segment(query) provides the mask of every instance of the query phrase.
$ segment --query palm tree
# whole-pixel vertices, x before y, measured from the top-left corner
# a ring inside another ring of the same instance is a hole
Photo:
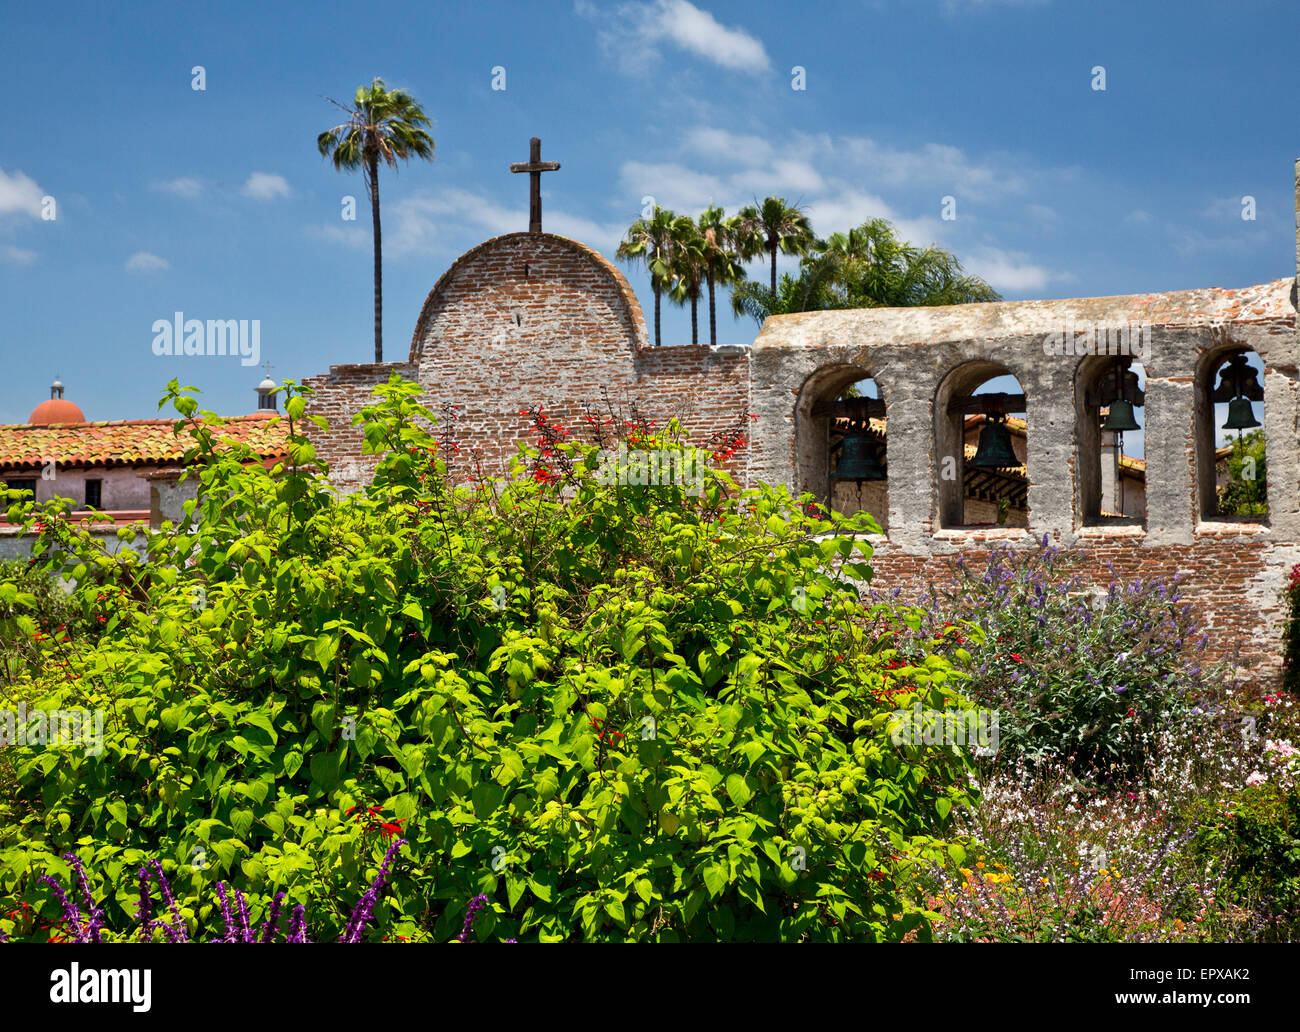
[[[629,228],[616,253],[621,260],[643,264],[649,272],[654,301],[654,338],[656,347],[661,345],[661,299],[664,289],[670,285],[672,277],[671,254],[673,247],[673,225],[680,218],[670,210],[656,206],[649,218],[636,220]]]
[[[777,292],[776,258],[778,250],[788,254],[805,254],[814,239],[807,217],[799,206],[787,204],[783,197],[768,197],[759,205],[746,206],[739,212],[739,226],[742,244],[742,256],[748,258],[755,256],[764,249],[770,255],[771,275],[770,290],[774,296]]]
[[[846,234],[834,234],[826,240],[817,240],[801,262],[798,278],[783,273],[778,291],[749,282],[733,288],[731,301],[734,314],[751,316],[761,325],[767,316],[825,309],[951,305],[1000,300],[1000,295],[980,277],[964,275],[957,256],[935,246],[922,249],[898,239],[891,225],[884,219],[871,219]]]
[[[706,266],[706,245],[704,237],[695,223],[689,216],[679,216],[673,223],[672,256],[670,262],[674,279],[670,295],[672,302],[681,305],[689,304],[691,313],[691,346],[698,346],[698,303],[701,295]]]
[[[333,100],[335,105],[349,114],[348,121],[319,134],[317,142],[320,155],[331,158],[337,170],[362,170],[372,209],[374,265],[374,301],[375,363],[382,362],[382,254],[378,171],[381,161],[396,169],[398,161],[417,157],[433,161],[435,141],[423,127],[432,124],[416,100],[406,91],[399,89],[389,90],[377,76],[370,85],[357,88],[351,109]]]
[[[843,254],[830,247],[825,253],[836,263],[840,280],[851,307],[899,307],[947,305],[1000,300],[1000,295],[979,277],[963,275],[961,262],[952,253],[933,245],[923,249],[898,239],[889,221],[877,218],[867,221],[849,233],[854,242]]]
[[[742,282],[732,287],[731,304],[734,316],[748,315],[761,327],[768,316],[851,307],[829,284],[831,266],[823,266],[819,274],[805,269],[797,279],[786,272],[781,275],[777,291],[773,291],[764,283],[752,281]]]
[[[710,347],[717,347],[716,318],[716,286],[721,285],[733,285],[745,279],[746,273],[741,263],[737,243],[741,235],[739,218],[726,219],[724,208],[710,205],[699,217],[698,228],[704,243],[705,279],[708,288]]]

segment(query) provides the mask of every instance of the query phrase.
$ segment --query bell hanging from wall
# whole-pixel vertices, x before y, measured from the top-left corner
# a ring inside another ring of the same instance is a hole
[[[1257,427],[1261,425],[1255,417],[1251,403],[1245,396],[1239,396],[1229,401],[1226,419],[1222,429],[1240,431]]]
[[[1020,459],[1015,455],[1006,421],[1005,415],[995,413],[986,416],[981,430],[976,454],[966,465],[979,468],[1013,468],[1021,465]]]
[[[861,431],[854,431],[845,435],[842,442],[842,448],[837,470],[830,476],[833,481],[877,481],[886,479],[887,475],[875,456],[874,442],[868,433]]]
[[[1127,399],[1117,398],[1110,402],[1108,414],[1101,428],[1105,432],[1121,433],[1139,430],[1140,426],[1136,422],[1132,405]]]

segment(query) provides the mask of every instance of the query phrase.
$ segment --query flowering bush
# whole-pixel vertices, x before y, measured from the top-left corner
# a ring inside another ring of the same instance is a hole
[[[1300,693],[1300,563],[1291,568],[1286,591],[1286,614],[1283,639],[1283,686],[1292,693]]]
[[[1198,808],[1209,798],[1240,786],[1254,758],[1241,739],[1212,718],[1202,718],[1189,737],[1166,730],[1140,784],[1100,787],[1080,780],[1062,760],[1032,765],[1026,759],[990,768],[979,775],[980,807],[963,814],[962,827],[978,845],[974,871],[947,867],[935,875],[936,909],[944,915],[937,934],[944,939],[1004,941],[1169,941],[1204,940],[1232,935],[1217,899],[1227,866],[1222,851],[1201,849],[1195,838],[1203,822]]]
[[[1174,581],[1140,580],[1125,584],[1113,579],[1106,593],[1091,595],[1069,571],[1075,557],[1049,545],[1045,536],[1036,553],[993,547],[979,569],[959,558],[953,585],[933,589],[927,605],[929,615],[917,637],[963,647],[961,661],[971,678],[964,689],[974,703],[996,710],[1000,717],[1001,758],[1011,763],[1023,758],[1033,763],[1066,761],[1074,773],[1109,780],[1140,771],[1155,754],[1160,733],[1214,706],[1211,687],[1218,673],[1204,668],[1199,657],[1206,643]]]
[[[176,900],[168,923],[194,939],[246,934],[302,907],[302,933],[318,940],[365,934],[417,941],[490,936],[553,940],[876,940],[928,934],[929,913],[915,898],[914,871],[944,855],[953,811],[970,802],[962,754],[891,745],[888,714],[895,706],[962,707],[949,660],[920,647],[904,656],[890,645],[903,625],[890,608],[860,606],[856,585],[868,577],[870,516],[814,521],[779,487],[740,491],[725,473],[713,472],[698,496],[675,484],[638,488],[594,478],[598,450],[565,431],[539,435],[548,454],[525,448],[512,483],[453,488],[454,449],[431,436],[417,386],[393,377],[356,419],[378,464],[368,488],[340,497],[322,476],[310,442],[296,432],[304,399],[288,392],[289,458],[268,471],[244,448],[215,446],[210,417],[174,381],[168,392],[202,475],[191,522],[146,534],[142,552],[105,553],[89,536],[65,526],[42,538],[42,565],[85,581],[77,603],[104,628],[97,641],[37,642],[65,666],[41,665],[5,689],[54,707],[80,706],[106,713],[102,752],[24,744],[0,753],[0,913],[41,902],[40,873],[66,871],[65,851],[101,873],[107,927],[125,927],[139,903],[130,873],[156,857]],[[362,933],[354,914],[375,873],[375,849],[408,842],[373,908],[373,930]],[[682,447],[676,432],[637,427],[640,449]],[[472,934],[463,925],[463,900],[483,896]],[[10,508],[10,519],[37,520],[43,511],[27,503]],[[32,636],[36,623],[20,611],[16,632]]]

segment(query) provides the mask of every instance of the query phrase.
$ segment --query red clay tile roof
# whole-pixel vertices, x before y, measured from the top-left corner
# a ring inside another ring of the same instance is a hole
[[[46,425],[21,424],[0,426],[0,471],[38,469],[51,461],[64,468],[147,466],[178,463],[193,441],[184,430],[179,437],[173,433],[173,420],[153,419]],[[288,425],[260,414],[228,418],[216,431],[219,439],[247,444],[263,459],[284,454]]]

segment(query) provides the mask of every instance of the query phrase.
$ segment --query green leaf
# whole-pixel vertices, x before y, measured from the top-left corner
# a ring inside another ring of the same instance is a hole
[[[752,798],[753,793],[742,776],[735,774],[731,774],[726,779],[726,790],[732,801],[738,807],[743,807]]]
[[[238,838],[246,838],[254,820],[254,812],[250,809],[242,809],[232,812],[230,819],[231,826]]]
[[[710,895],[715,898],[722,893],[728,884],[728,873],[725,865],[714,863],[708,863],[703,868],[701,874]]]
[[[482,820],[490,816],[500,805],[504,796],[504,789],[494,782],[481,781],[472,788],[471,795],[475,816]]]
[[[337,634],[321,634],[315,641],[313,650],[315,658],[323,671],[327,672],[332,664],[339,647],[339,638]]]

